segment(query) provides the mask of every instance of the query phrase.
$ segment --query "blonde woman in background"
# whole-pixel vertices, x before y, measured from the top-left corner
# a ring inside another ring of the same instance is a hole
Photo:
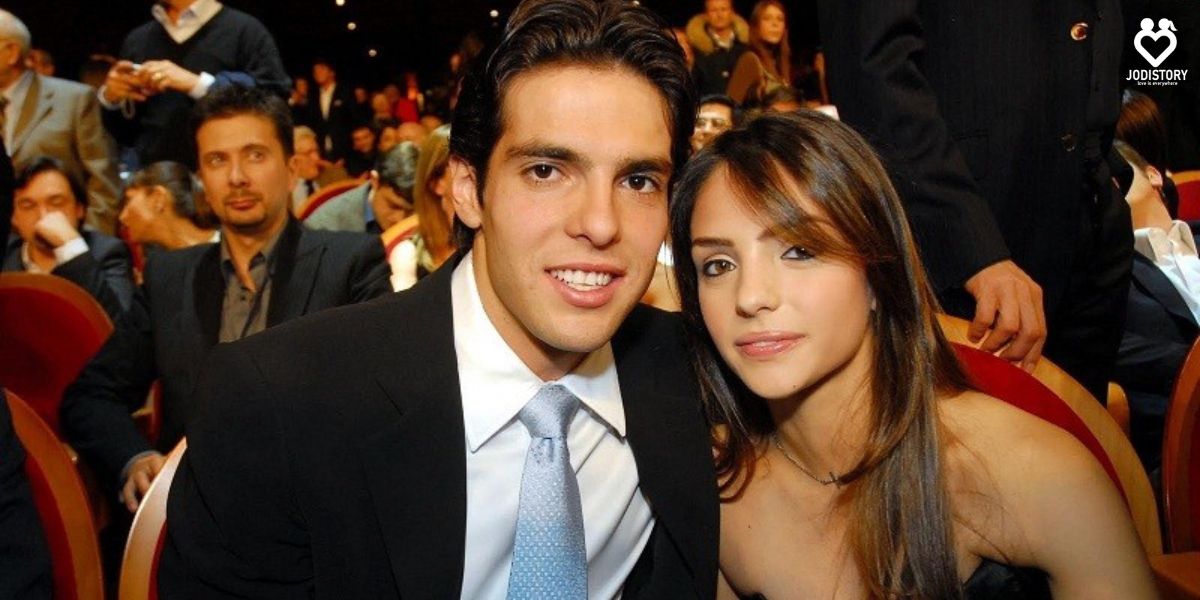
[[[411,231],[416,232],[389,248],[388,258],[392,271],[392,288],[397,291],[411,287],[416,281],[437,269],[454,251],[451,229],[455,211],[447,194],[450,126],[444,125],[433,130],[421,144],[413,193],[414,215],[398,224],[384,234],[384,239],[402,238]]]

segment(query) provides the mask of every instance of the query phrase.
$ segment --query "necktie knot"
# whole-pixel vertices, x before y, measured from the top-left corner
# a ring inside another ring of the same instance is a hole
[[[555,383],[543,386],[518,414],[518,418],[534,438],[565,439],[571,422],[580,405],[579,399],[563,385]]]

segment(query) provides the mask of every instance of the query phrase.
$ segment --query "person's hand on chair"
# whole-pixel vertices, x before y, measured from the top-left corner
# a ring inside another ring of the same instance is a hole
[[[139,458],[130,465],[125,483],[122,490],[122,499],[130,512],[136,512],[140,502],[147,492],[154,479],[166,462],[166,458],[158,453],[152,453]]]
[[[1047,332],[1041,287],[1010,259],[986,267],[968,279],[964,287],[976,300],[976,312],[968,331],[968,338],[974,343],[980,343],[980,349],[1017,364],[1026,371],[1032,371],[1041,355]]]

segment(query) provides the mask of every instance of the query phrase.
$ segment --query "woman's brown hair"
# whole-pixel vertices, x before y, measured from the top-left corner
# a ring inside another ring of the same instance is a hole
[[[449,219],[454,215],[447,216],[442,207],[442,198],[436,195],[432,188],[445,172],[449,159],[450,125],[443,125],[431,132],[422,143],[416,168],[416,177],[413,190],[414,210],[418,217],[418,230],[425,245],[437,266],[454,251],[454,247]]]
[[[869,391],[868,436],[859,462],[836,480],[844,489],[849,515],[848,541],[871,598],[960,598],[948,497],[942,465],[941,430],[936,403],[938,396],[966,390],[969,384],[936,321],[937,302],[923,270],[901,204],[878,158],[864,140],[848,127],[819,113],[803,110],[800,114],[766,114],[721,136],[687,163],[676,188],[671,211],[671,231],[676,275],[689,336],[691,359],[700,377],[701,394],[710,418],[728,433],[713,438],[724,500],[735,500],[752,478],[754,466],[775,426],[764,400],[752,394],[722,362],[705,328],[699,303],[697,271],[691,255],[691,217],[699,191],[716,171],[725,170],[735,193],[728,201],[741,203],[778,237],[816,254],[861,265],[878,303],[870,322],[874,340]],[[822,214],[805,212],[796,195],[811,199]]]
[[[750,28],[749,45],[758,57],[766,70],[779,77],[784,86],[792,86],[791,59],[791,52],[788,38],[789,34],[786,25],[787,11],[779,0],[760,0],[754,7],[749,18]],[[785,29],[781,41],[777,44],[770,44],[763,40],[759,31],[759,24],[767,7],[775,7],[784,14],[785,22]]]

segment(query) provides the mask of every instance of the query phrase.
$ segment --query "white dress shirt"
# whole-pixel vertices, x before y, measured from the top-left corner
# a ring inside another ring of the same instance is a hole
[[[467,450],[467,515],[462,599],[503,599],[506,595],[512,559],[522,474],[531,436],[515,416],[545,383],[518,358],[491,323],[480,300],[473,269],[471,252],[466,255],[453,273],[451,287],[455,345],[461,389]],[[588,564],[588,594],[591,599],[619,598],[625,581],[645,547],[655,521],[639,487],[636,464],[626,436],[625,416],[610,343],[587,356],[574,371],[558,380],[581,400],[581,408],[571,422],[567,441],[581,496]]]
[[[52,250],[55,257],[55,268],[89,251],[89,247],[86,242],[82,237],[78,237]],[[21,247],[21,260],[26,272],[31,273],[44,274],[48,272],[42,270],[33,260],[28,247],[28,243],[23,243]]]
[[[151,10],[153,18],[161,24],[168,34],[176,43],[181,44],[191,38],[202,27],[217,14],[222,7],[221,3],[216,0],[197,0],[181,12],[177,22],[172,22],[168,16],[166,9],[158,3],[154,4]]]
[[[32,81],[33,75],[32,71],[26,70],[1,93],[7,101],[4,110],[4,131],[0,133],[3,137],[7,152],[11,156],[13,149],[12,143],[15,130],[27,93]]]
[[[1134,230],[1135,250],[1153,262],[1167,278],[1183,298],[1197,323],[1200,323],[1200,259],[1190,227],[1184,221],[1175,220],[1167,231],[1154,227]]]

